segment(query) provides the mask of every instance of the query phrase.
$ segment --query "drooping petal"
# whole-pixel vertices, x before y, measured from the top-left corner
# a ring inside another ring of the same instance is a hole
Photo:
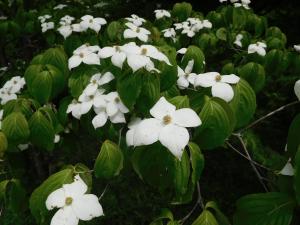
[[[193,110],[189,108],[181,108],[183,109],[176,110],[172,116],[173,119],[175,124],[183,127],[196,127],[201,125],[201,121],[199,117],[194,110]]]
[[[75,214],[71,206],[65,206],[57,211],[52,218],[51,223],[50,225],[76,225],[79,223],[79,219],[78,218]]]
[[[76,55],[73,55],[73,56],[69,58],[68,62],[68,66],[70,70],[73,68],[74,68],[80,65],[82,61],[80,57]]]
[[[126,29],[123,34],[124,38],[133,38],[137,37],[137,33],[130,29]]]
[[[225,83],[224,83],[219,82],[212,86],[212,94],[214,97],[218,97],[226,101],[226,102],[230,102],[234,96],[234,93],[232,88],[229,84]]]
[[[146,119],[141,121],[135,129],[133,140],[134,147],[135,146],[149,145],[158,141],[159,135],[162,128],[162,126],[161,121],[153,118],[149,118],[151,119]]]
[[[101,28],[101,25],[97,23],[93,22],[95,23],[90,24],[90,29],[94,30],[97,34],[100,30]]]
[[[290,162],[289,160],[286,164],[279,173],[279,174],[287,176],[294,176],[294,169],[291,163]]]
[[[123,113],[128,113],[129,111],[129,110],[121,101],[117,103],[118,109]]]
[[[103,95],[99,92],[98,91],[94,97],[93,105],[98,108],[100,107],[104,107],[102,108],[106,107],[106,103],[104,95]]]
[[[117,113],[110,117],[110,121],[113,123],[126,123],[125,117],[123,113],[119,111]]]
[[[186,128],[181,127],[171,124],[164,127],[163,128],[160,133],[159,138],[160,143],[169,149],[172,154],[179,159],[181,159],[185,146],[188,144],[189,140],[189,134]]]
[[[82,196],[81,196],[73,201],[72,205],[73,211],[74,209],[75,214],[79,219],[84,221],[88,221],[96,217],[98,217],[104,215],[103,212],[102,206],[100,204],[96,195],[92,194],[86,194]]]
[[[122,52],[117,52],[112,56],[111,60],[112,64],[122,69],[123,65],[124,62],[126,58],[126,54]]]
[[[189,81],[183,76],[182,76],[178,78],[177,83],[177,84],[180,89],[184,89],[188,87],[189,85]]]
[[[100,127],[104,126],[107,121],[108,116],[106,112],[103,110],[104,111],[100,112],[93,118],[92,123],[95,129],[99,128]]]
[[[90,54],[83,58],[83,62],[89,65],[95,65],[93,64],[100,65],[100,60],[98,56],[96,56],[98,55],[94,53],[90,53]]]
[[[84,181],[79,177],[80,178],[76,177],[78,178],[74,179],[74,182],[69,184],[65,184],[64,183],[63,188],[65,192],[65,196],[68,197],[72,197],[74,201],[77,197],[82,195],[86,192],[88,188]]]
[[[181,77],[179,76],[184,76],[185,74],[185,72],[178,66],[177,65],[178,76]]]
[[[200,74],[197,76],[194,82],[194,85],[197,86],[205,87],[209,87],[213,86],[216,82],[216,76],[219,75],[218,73],[214,72],[207,72],[209,73]]]
[[[187,73],[188,74],[192,72],[194,64],[194,60],[190,60],[187,65],[185,69],[185,73]]]
[[[46,203],[46,208],[49,210],[51,210],[56,207],[59,208],[63,207],[65,204],[65,198],[66,198],[64,189],[63,188],[59,188],[51,193],[47,198]]]
[[[148,57],[139,55],[129,55],[127,59],[127,61],[128,65],[132,68],[133,72],[135,72],[141,68],[147,65],[147,63],[151,60]]]
[[[116,103],[114,102],[111,102],[107,103],[106,109],[108,116],[112,116],[116,114],[118,112],[118,108]]]
[[[164,116],[173,114],[175,112],[176,108],[175,106],[168,102],[165,98],[166,97],[161,97],[157,102],[150,110],[150,114],[155,118],[162,120]]]
[[[222,75],[221,78],[221,82],[223,82],[231,84],[235,84],[239,82],[240,78],[237,76],[233,74],[229,74],[231,75]]]
[[[93,102],[91,101],[87,101],[89,102],[82,102],[81,105],[81,112],[80,112],[82,115],[88,113],[91,108],[92,108],[93,104]]]

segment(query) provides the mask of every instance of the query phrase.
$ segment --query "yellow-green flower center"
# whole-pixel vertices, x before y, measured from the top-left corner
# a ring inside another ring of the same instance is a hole
[[[139,33],[140,32],[140,28],[136,28],[136,32]]]
[[[121,98],[117,97],[113,100],[117,103],[121,102],[120,101],[120,99]]]
[[[216,82],[221,81],[222,78],[221,75],[217,75],[215,78],[215,81],[218,81]]]
[[[80,53],[79,55],[81,59],[82,58],[84,57],[84,53]]]
[[[170,124],[172,120],[171,116],[167,115],[163,117],[163,123],[166,125]]]
[[[147,49],[145,48],[144,48],[141,50],[141,54],[144,55],[148,54],[147,53]]]
[[[70,197],[67,197],[65,200],[65,204],[67,205],[71,205],[73,201],[74,200]]]

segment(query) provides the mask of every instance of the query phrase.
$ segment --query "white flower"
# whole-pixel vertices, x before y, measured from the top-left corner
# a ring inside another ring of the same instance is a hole
[[[212,23],[208,20],[203,20],[202,22],[202,26],[205,28],[211,29],[212,27]]]
[[[48,19],[52,18],[53,17],[47,14],[46,15],[40,16],[38,18],[41,24],[42,23],[43,23]]]
[[[54,143],[58,143],[60,140],[60,135],[59,134],[55,134],[54,141]]]
[[[80,118],[83,113],[81,111],[81,103],[74,99],[68,106],[67,111],[65,112],[70,113],[71,113],[73,117],[77,118],[75,119],[80,119]]]
[[[243,35],[242,34],[238,34],[236,37],[235,42],[234,40],[234,44],[240,47],[242,47],[242,43],[241,40],[243,39]]]
[[[294,176],[294,169],[291,163],[291,159],[288,160],[288,161],[279,173],[279,174],[287,176]]]
[[[227,2],[227,0],[219,0],[220,3]]]
[[[56,10],[60,10],[68,6],[64,4],[59,4],[57,5],[52,9]]]
[[[182,48],[177,51],[178,54],[183,54],[184,56],[185,52],[186,54],[187,48]]]
[[[71,35],[73,30],[71,25],[63,25],[61,26],[57,29],[59,32],[64,38],[65,39],[69,36]]]
[[[100,60],[96,53],[95,52],[100,48],[97,46],[92,46],[82,45],[73,52],[73,56],[68,60],[68,65],[70,70],[80,65],[82,62],[86,64],[93,65],[91,64],[100,65]]]
[[[137,146],[148,145],[152,144],[159,140],[161,144],[170,150],[173,155],[179,159],[181,159],[182,154],[185,147],[189,141],[189,133],[186,127],[196,127],[201,125],[201,121],[197,114],[193,110],[188,108],[184,108],[177,110],[175,106],[171,104],[162,96],[157,103],[151,108],[150,113],[154,118],[145,119],[140,122],[133,130],[133,134],[129,134],[129,137],[133,135],[133,141],[129,140],[129,144],[133,144],[133,146]]]
[[[295,82],[294,89],[295,94],[300,102],[300,80],[299,80]]]
[[[231,3],[234,3],[240,1],[238,0],[230,0]]]
[[[266,55],[266,51],[265,48],[267,47],[265,43],[261,42],[258,42],[254,44],[250,44],[248,47],[248,54],[256,53],[262,56],[265,56]]]
[[[8,67],[6,66],[2,67],[0,67],[0,72],[4,72],[8,70]]]
[[[141,45],[140,47],[135,44],[136,43],[132,43],[125,46],[124,44],[123,49],[127,56],[127,61],[128,65],[132,68],[133,72],[134,72],[143,67],[149,70],[151,70],[155,69],[154,66],[153,61],[152,63],[151,59],[155,59],[159,61],[163,61],[169,65],[171,65],[169,59],[155,47],[151,45]]]
[[[185,29],[183,28],[188,28],[189,26],[189,22],[185,21],[180,23],[175,23],[174,25],[176,30]]]
[[[136,26],[135,24],[129,22],[125,24],[129,29],[125,29],[124,33],[123,34],[124,38],[137,38],[142,41],[145,42],[147,42],[150,34],[152,33],[148,30],[144,28]]]
[[[101,107],[105,107],[106,104],[105,101],[103,93],[106,91],[103,89],[97,89],[93,94],[89,95],[86,94],[85,91],[80,95],[78,99],[81,105],[80,111],[82,115],[88,113],[89,111],[93,106],[97,108]]]
[[[0,16],[0,20],[7,20],[8,17],[4,16]]]
[[[5,89],[9,91],[11,93],[16,94],[14,93],[19,93],[22,88],[23,88],[26,83],[25,84],[25,80],[24,78],[19,76],[14,76],[16,77],[13,77],[8,81],[4,84],[3,89]]]
[[[0,95],[1,103],[0,101],[1,105],[2,105],[6,104],[8,101],[17,99],[17,95],[13,93],[11,93],[8,91],[2,88],[1,90],[0,88]]]
[[[72,31],[77,32],[82,32],[86,30],[79,24],[81,23],[76,23],[78,24],[73,24],[71,25]]]
[[[194,85],[196,86],[207,87],[211,87],[212,96],[221,98],[227,102],[230,102],[234,96],[234,92],[232,88],[229,84],[235,84],[239,82],[240,78],[237,76],[233,74],[227,75],[222,75],[222,77],[219,73],[215,72],[210,72],[206,73],[200,74],[196,77]]]
[[[136,26],[141,26],[145,21],[146,23],[146,20],[134,14],[132,14],[131,17],[124,18],[126,19],[126,20],[131,22],[132,23]]]
[[[295,51],[300,52],[300,45],[295,45],[293,46],[295,50]]]
[[[93,30],[97,33],[100,31],[102,25],[106,24],[108,22],[103,18],[94,18],[94,17],[90,15],[86,15],[82,17],[81,18],[82,22],[81,20],[80,24],[83,29],[86,30],[89,28]]]
[[[180,89],[184,89],[188,87],[189,85],[189,83],[194,84],[195,79],[197,75],[195,73],[191,73],[193,69],[194,64],[194,60],[190,60],[187,65],[184,71],[178,66],[178,77],[177,84]]]
[[[97,127],[102,127],[106,123],[108,118],[109,118],[112,123],[125,123],[126,121],[124,115],[124,114],[129,112],[128,108],[123,104],[117,92],[112,92],[104,96],[106,104],[102,106],[94,108],[94,110],[97,115],[93,118],[92,123],[95,129],[99,128]]]
[[[133,146],[134,144],[134,134],[135,130],[142,120],[140,119],[142,118],[137,117],[132,119],[131,120],[128,125],[129,130],[127,131],[126,136],[126,142],[128,146]]]
[[[123,51],[123,47],[121,46],[114,46],[110,47],[105,47],[100,50],[98,54],[99,57],[102,58],[106,58],[111,57],[111,60],[112,64],[122,69],[124,61],[125,61],[127,56],[125,52]],[[127,44],[125,45],[130,45],[134,42],[130,42],[132,43]]]
[[[19,144],[18,147],[21,151],[23,151],[29,148],[29,144],[28,143],[26,144]]]
[[[173,41],[174,43],[176,40],[176,32],[174,28],[169,28],[162,30],[162,31],[164,35],[164,37],[169,38],[171,38]]]
[[[51,210],[55,208],[59,208],[52,218],[50,225],[77,225],[79,222],[79,220],[88,221],[96,217],[104,215],[102,207],[99,202],[97,196],[93,194],[86,194],[88,188],[84,181],[80,178],[79,174],[74,177],[74,182],[70,184],[65,184],[60,188],[54,191],[48,196],[45,204],[48,210]]]
[[[171,17],[171,15],[169,11],[161,9],[158,9],[154,11],[156,19],[160,19],[164,17]]]
[[[107,83],[108,83],[115,78],[113,74],[111,72],[107,72],[102,75],[103,74],[99,73],[95,74],[91,77],[90,82],[84,90],[85,95],[86,95],[90,96],[94,94],[99,87]]]
[[[189,37],[193,37],[198,32],[202,29],[205,28],[211,29],[212,28],[212,24],[210,21],[206,20],[201,20],[198,18],[188,18],[187,20],[181,23],[175,23],[174,25],[176,30],[178,30],[182,29],[182,34],[186,34]]]
[[[54,29],[54,22],[45,22],[41,24],[42,30],[43,33],[49,30]]]

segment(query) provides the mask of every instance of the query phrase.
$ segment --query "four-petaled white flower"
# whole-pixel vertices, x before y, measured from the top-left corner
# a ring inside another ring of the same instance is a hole
[[[59,22],[61,26],[57,29],[58,31],[65,39],[72,34],[73,28],[71,22],[72,24],[72,22],[75,18],[68,15],[67,15],[63,17],[62,17]]]
[[[195,79],[194,85],[197,87],[197,86],[206,87],[211,87],[212,96],[221,98],[227,102],[230,102],[234,96],[234,92],[232,87],[228,84],[235,84],[239,82],[240,78],[237,76],[233,74],[227,75],[222,75],[222,77],[219,73],[215,72],[209,72],[207,73],[199,74]]]
[[[81,115],[83,115],[81,108],[81,103],[74,99],[68,106],[67,111],[65,112],[70,113],[71,113],[74,118],[79,119],[80,119]]]
[[[132,14],[131,17],[124,18],[126,19],[126,20],[131,22],[132,23],[136,26],[140,26],[145,22],[147,21],[145,19],[138,16],[134,14]]]
[[[46,14],[42,16],[39,16],[38,18],[41,24],[42,23],[43,23],[48,19],[52,18],[52,16],[47,14]]]
[[[162,30],[164,37],[169,38],[170,38],[174,41],[172,42],[176,42],[176,32],[174,28],[169,28]]]
[[[182,34],[186,34],[189,37],[193,37],[198,32],[202,29],[206,28],[211,29],[212,27],[212,23],[208,20],[201,20],[198,18],[188,18],[187,20],[180,23],[175,23],[174,25],[176,30],[178,30],[182,29]]]
[[[60,10],[68,6],[64,4],[59,4],[57,5],[52,9],[56,10]]]
[[[176,110],[176,107],[170,103],[162,96],[157,103],[151,108],[150,113],[154,118],[145,119],[140,122],[134,127],[129,130],[131,133],[128,134],[128,145],[139,146],[152,144],[159,140],[162,145],[169,149],[172,154],[179,159],[181,159],[185,146],[189,143],[189,133],[186,127],[196,127],[201,125],[201,121],[199,117],[192,109],[188,108],[184,108]]]
[[[102,107],[103,107],[106,105],[104,97],[104,95],[103,95],[105,91],[104,89],[97,89],[95,92],[90,95],[88,95],[84,92],[80,95],[78,99],[81,104],[81,114],[85,114],[88,113],[93,106],[97,108]]]
[[[24,87],[25,83],[25,79],[19,76],[14,76],[16,77],[13,77],[5,83],[1,89],[0,88],[0,93],[1,105],[3,105],[9,101],[12,100],[17,99],[17,95],[16,94],[20,92],[20,90]]]
[[[68,61],[68,65],[70,70],[80,65],[82,62],[86,64],[92,65],[92,64],[96,65],[100,65],[100,60],[98,56],[95,52],[98,52],[100,48],[98,47],[100,46],[91,46],[83,45],[74,50],[73,55]]]
[[[171,15],[169,11],[162,9],[158,9],[154,11],[156,19],[160,19],[164,17],[171,17]]]
[[[254,44],[250,44],[248,47],[248,54],[257,53],[258,55],[265,56],[266,54],[266,50],[265,50],[267,46],[265,43],[261,42],[258,42]]]
[[[54,29],[54,22],[45,22],[41,24],[42,30],[43,34],[44,33],[49,30]]]
[[[94,17],[90,15],[86,15],[82,17],[81,16],[81,20],[80,24],[83,29],[83,30],[87,30],[88,28],[94,30],[97,34],[100,30],[102,25],[104,25],[108,22],[103,18],[94,18]]]
[[[99,202],[97,196],[93,194],[86,194],[88,188],[84,181],[80,178],[79,174],[74,177],[74,182],[69,184],[65,184],[60,188],[54,191],[48,196],[45,204],[48,210],[51,210],[55,208],[59,208],[52,218],[50,225],[77,225],[79,222],[79,220],[88,221],[96,217],[104,215],[102,207]]]
[[[236,40],[235,38],[234,44],[240,47],[242,47],[242,44],[241,40],[243,39],[243,35],[242,34],[238,34],[237,36],[236,34]]]
[[[145,42],[147,42],[150,34],[152,33],[150,31],[146,29],[135,25],[135,24],[129,22],[125,24],[129,29],[125,29],[124,33],[123,34],[124,38],[137,38],[142,41]]]
[[[107,72],[102,75],[103,74],[99,73],[95,74],[91,77],[90,82],[84,90],[85,95],[86,95],[90,96],[94,94],[99,87],[107,83],[108,83],[115,78],[113,74],[111,72]]]
[[[180,89],[184,89],[188,87],[189,85],[189,83],[194,84],[195,79],[197,75],[194,73],[192,73],[193,68],[194,64],[194,60],[190,60],[187,65],[184,71],[178,65],[178,77],[177,84]]]
[[[127,56],[125,52],[123,50],[123,46],[114,46],[110,47],[105,47],[101,49],[100,50],[98,54],[99,57],[102,58],[106,58],[111,57],[111,60],[112,64],[122,69],[124,61],[125,61]],[[127,45],[132,45],[133,42],[126,44],[125,43],[125,47]]]
[[[300,102],[300,80],[299,80],[295,82],[294,89],[295,94]]]

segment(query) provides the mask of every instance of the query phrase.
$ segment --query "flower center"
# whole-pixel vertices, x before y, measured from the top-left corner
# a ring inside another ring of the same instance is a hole
[[[17,81],[13,81],[14,84],[17,84]]]
[[[84,53],[81,53],[79,54],[80,58],[84,58]]]
[[[139,33],[140,32],[140,28],[136,28],[136,32]]]
[[[147,53],[147,49],[145,48],[144,47],[141,51],[141,55],[146,55]]]
[[[92,23],[94,21],[91,19],[90,18],[89,23]]]
[[[95,84],[98,82],[95,80],[93,80],[92,83]]]
[[[172,120],[171,116],[167,115],[163,117],[163,123],[166,125],[170,124]]]
[[[221,82],[221,75],[217,75],[215,78],[215,81],[219,82],[220,80]]]
[[[187,79],[189,77],[189,73],[187,73],[183,76]]]
[[[92,95],[88,97],[91,99],[89,100],[93,100],[94,98],[94,96]]]
[[[113,100],[117,103],[121,102],[120,101],[120,99],[121,98],[117,97]]]
[[[67,206],[72,204],[73,200],[71,197],[68,197],[65,199],[65,203]]]
[[[120,50],[122,49],[118,46],[115,46],[115,50],[118,52],[122,51]]]

